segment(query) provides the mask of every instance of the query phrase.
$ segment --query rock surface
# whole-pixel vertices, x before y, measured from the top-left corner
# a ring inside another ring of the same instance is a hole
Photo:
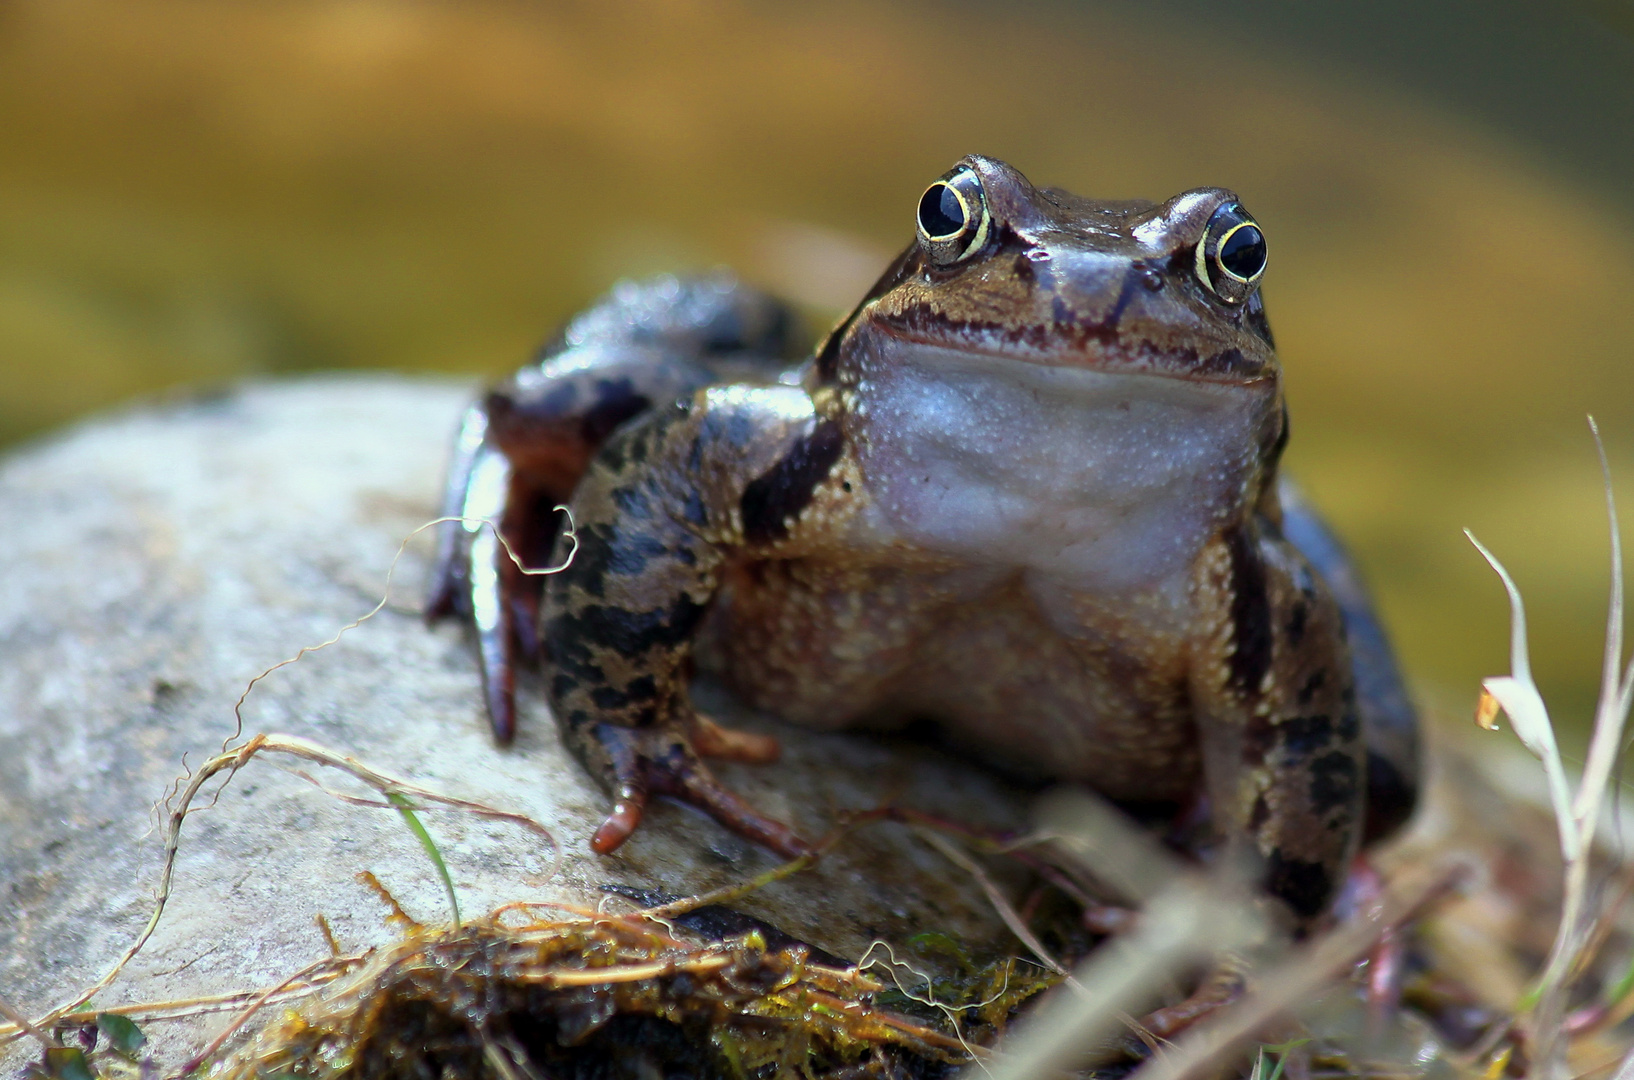
[[[253,675],[329,637],[377,603],[399,543],[434,514],[447,443],[470,387],[448,382],[350,376],[258,385],[101,419],[23,449],[0,464],[0,995],[34,1017],[92,984],[129,945],[150,915],[163,850],[154,810],[184,769],[216,753],[234,730],[233,704]],[[467,914],[514,900],[610,901],[599,886],[614,881],[683,894],[736,882],[776,865],[774,858],[685,809],[662,803],[615,858],[593,856],[585,840],[607,804],[605,794],[561,748],[535,685],[524,683],[517,744],[496,749],[481,714],[473,652],[459,626],[426,628],[416,613],[431,544],[423,533],[399,562],[388,607],[337,644],[269,675],[245,702],[245,731],[295,733],[436,790],[530,815],[552,829],[564,853],[554,878],[550,846],[518,827],[445,811],[423,815],[447,860]],[[416,919],[445,920],[447,901],[425,855],[396,814],[341,802],[333,793],[369,794],[338,772],[302,779],[289,764],[262,758],[231,779],[213,807],[186,820],[170,904],[155,936],[96,1004],[167,1000],[270,987],[328,951],[314,918],[324,915],[347,950],[391,940],[381,903],[355,876],[371,870]],[[899,944],[921,930],[944,930],[977,953],[1016,950],[972,883],[904,827],[888,823],[859,830],[812,872],[768,887],[740,907],[836,954],[857,958],[875,937]],[[919,747],[854,736],[814,735],[739,716],[711,700],[722,718],[783,737],[785,761],[768,768],[722,766],[723,776],[757,805],[819,836],[841,811],[893,801],[977,823],[1017,824],[1024,802],[993,777]],[[222,1027],[225,1014],[148,1026],[163,1060],[178,1061]],[[8,1076],[37,1049],[25,1040],[0,1048],[0,1067]]]

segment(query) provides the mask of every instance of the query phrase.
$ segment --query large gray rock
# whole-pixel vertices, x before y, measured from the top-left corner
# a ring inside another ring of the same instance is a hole
[[[269,384],[98,420],[18,452],[0,465],[0,994],[35,1017],[96,979],[129,945],[150,914],[163,844],[153,809],[183,770],[217,752],[234,730],[232,706],[252,675],[333,634],[375,604],[400,541],[434,515],[446,446],[470,387],[447,382],[351,376]],[[740,880],[776,861],[688,810],[662,803],[615,858],[595,857],[585,844],[607,797],[562,749],[535,687],[525,684],[517,744],[499,750],[485,730],[471,649],[459,627],[425,628],[416,611],[431,544],[425,534],[400,562],[390,606],[338,644],[273,673],[247,699],[246,730],[299,734],[428,787],[534,816],[560,838],[564,860],[550,880],[551,850],[526,830],[448,811],[423,816],[444,850],[468,914],[521,898],[603,902],[606,881],[686,894]],[[213,807],[187,820],[171,903],[155,936],[97,1004],[162,1000],[269,987],[327,952],[313,917],[325,915],[348,950],[391,939],[380,903],[354,876],[370,869],[417,919],[446,919],[444,893],[424,854],[395,813],[350,805],[266,759],[234,777]],[[874,937],[900,943],[924,928],[948,932],[978,952],[1014,948],[970,881],[905,828],[887,823],[860,830],[812,872],[768,888],[740,907],[840,955],[857,957]],[[722,767],[727,780],[759,806],[819,836],[838,812],[892,800],[969,821],[1015,824],[1020,800],[991,776],[920,749],[853,736],[814,735],[727,715],[785,738],[786,760],[772,767]],[[148,1028],[170,1061],[198,1047],[226,1021],[219,1015]],[[6,1072],[37,1051],[25,1041],[0,1054]],[[367,792],[336,772],[314,777],[346,792]]]

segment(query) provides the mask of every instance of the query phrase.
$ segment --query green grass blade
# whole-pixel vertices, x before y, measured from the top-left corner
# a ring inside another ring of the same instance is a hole
[[[461,920],[454,883],[438,847],[414,811],[412,803],[404,796],[396,792],[387,792],[386,797],[395,806],[430,858],[444,886],[452,912],[452,921],[457,930],[461,924]]]

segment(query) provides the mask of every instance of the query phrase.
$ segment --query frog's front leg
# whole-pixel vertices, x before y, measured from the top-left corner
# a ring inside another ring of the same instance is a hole
[[[510,553],[532,568],[544,565],[562,519],[551,508],[567,500],[597,451],[621,424],[657,405],[672,402],[710,384],[741,380],[774,382],[786,367],[794,319],[785,304],[721,274],[695,278],[663,277],[621,284],[581,314],[542,349],[537,361],[493,388],[464,415],[446,485],[436,558],[426,606],[428,620],[460,612],[475,625],[487,713],[498,741],[508,743],[514,733],[513,669],[520,657],[536,657],[540,578],[524,574]],[[509,552],[485,521],[496,523]]]
[[[1357,710],[1341,613],[1330,592],[1300,553],[1261,518],[1226,530],[1200,560],[1196,583],[1206,631],[1196,643],[1191,679],[1210,798],[1219,830],[1231,844],[1249,847],[1263,864],[1265,889],[1289,906],[1303,930],[1326,913],[1360,841],[1364,818],[1365,739]]]
[[[806,844],[787,826],[764,817],[714,779],[699,754],[765,761],[777,752],[770,740],[725,731],[694,712],[688,693],[693,639],[728,561],[787,546],[804,510],[840,455],[841,439],[836,423],[818,419],[806,394],[793,388],[735,386],[710,389],[619,433],[596,458],[571,502],[580,546],[571,566],[547,583],[542,628],[548,698],[566,743],[612,791],[616,805],[591,842],[603,854],[617,848],[639,824],[649,795],[664,794],[699,807],[729,828],[786,856],[806,851]]]

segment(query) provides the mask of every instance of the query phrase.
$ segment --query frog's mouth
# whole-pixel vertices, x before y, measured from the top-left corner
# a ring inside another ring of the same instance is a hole
[[[968,354],[1022,367],[1040,367],[1162,377],[1166,379],[1223,384],[1249,384],[1275,378],[1277,370],[1272,354],[1252,343],[1208,340],[1200,348],[1193,334],[1186,340],[1179,334],[1156,327],[1138,335],[1075,319],[1063,311],[1062,318],[1045,326],[959,320],[921,306],[912,306],[899,313],[876,315],[875,325],[901,345]]]
[[[1091,418],[1104,409],[1125,414],[1138,407],[1177,411],[1171,420],[1183,424],[1186,414],[1212,415],[1220,411],[1256,411],[1255,402],[1275,396],[1275,381],[1264,375],[1252,378],[1213,377],[1189,371],[1178,374],[1158,364],[1124,363],[1103,353],[1020,356],[1010,351],[948,347],[943,345],[905,341],[894,359],[905,376],[910,370],[977,393],[992,401],[1012,394],[1029,398],[1064,422],[1073,417]]]

